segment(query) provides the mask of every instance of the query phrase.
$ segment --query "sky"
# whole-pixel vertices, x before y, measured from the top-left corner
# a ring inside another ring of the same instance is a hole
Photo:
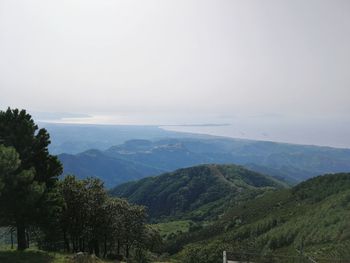
[[[220,126],[180,126],[175,129],[230,136],[342,147],[350,147],[350,27],[350,0],[340,0],[148,0],[62,0],[58,1],[36,0],[0,0],[0,108],[13,107],[23,108],[35,113],[52,113],[79,114],[77,119],[68,118],[63,121],[97,123],[169,125],[194,124],[228,124]],[[80,118],[87,113],[91,118]]]

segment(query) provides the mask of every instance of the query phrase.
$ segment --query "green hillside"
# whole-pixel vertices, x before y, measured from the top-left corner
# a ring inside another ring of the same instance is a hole
[[[285,187],[285,185],[273,178],[250,171],[240,166],[232,165],[202,165],[189,168],[180,169],[172,173],[168,173],[155,177],[146,178],[136,182],[131,182],[118,186],[111,191],[112,195],[125,198],[134,203],[144,205],[148,207],[148,212],[151,218],[158,220],[162,218],[173,219],[179,218],[197,220],[214,219],[229,207],[234,204],[238,204],[243,201],[252,199],[268,191]]]
[[[223,250],[235,252],[256,253],[261,255],[278,254],[292,256],[298,254],[297,250],[303,248],[305,254],[314,258],[318,262],[334,262],[338,258],[350,258],[350,174],[343,173],[316,177],[300,184],[292,189],[284,189],[268,193],[259,198],[254,199],[232,208],[221,218],[212,225],[196,231],[186,233],[167,243],[165,250],[174,253],[180,251],[179,256],[183,262],[192,262],[189,258],[205,258],[209,255],[212,257],[205,262],[220,262],[221,255]],[[323,258],[331,258],[331,261],[321,260]],[[285,262],[280,260],[271,262]]]

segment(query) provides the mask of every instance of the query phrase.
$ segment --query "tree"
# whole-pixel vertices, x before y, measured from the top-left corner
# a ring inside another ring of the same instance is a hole
[[[11,173],[6,176],[0,201],[0,206],[2,217],[7,219],[9,225],[17,227],[17,234],[18,250],[22,250],[28,247],[28,241],[26,238],[26,228],[32,225],[48,223],[50,210],[53,206],[52,193],[56,189],[58,176],[62,173],[62,166],[56,157],[49,154],[48,149],[50,142],[49,135],[45,129],[38,129],[31,116],[24,110],[12,109],[9,108],[5,111],[0,111],[0,143],[7,147],[13,147],[17,153],[17,167]]]
[[[103,183],[100,179],[89,178],[85,180],[87,197],[87,226],[86,233],[88,238],[88,242],[89,252],[91,255],[94,252],[96,256],[100,257],[100,241],[103,239],[102,226],[104,223],[106,215],[104,208],[107,198],[107,194],[104,188]]]
[[[133,246],[135,246],[139,247],[141,242],[144,238],[145,230],[145,225],[146,217],[147,217],[145,208],[146,207],[133,205],[129,207],[128,211],[127,211],[124,223],[124,228],[126,232],[124,241],[125,243],[126,256],[128,259],[130,250]]]
[[[61,218],[61,225],[65,247],[67,251],[71,250],[75,252],[81,251],[85,251],[84,231],[87,227],[87,196],[84,181],[80,180],[76,180],[74,176],[68,174],[60,183],[60,191],[62,196],[64,200],[64,204],[62,213]]]
[[[89,178],[84,180],[77,180],[73,175],[68,175],[60,184],[60,190],[65,202],[61,219],[61,223],[66,250],[70,250],[71,242],[73,251],[85,251],[87,247],[90,254],[95,253],[98,257],[100,253],[100,242],[105,236],[103,231],[105,227],[106,217],[108,216],[106,212],[105,206],[107,199],[107,194],[103,186],[103,182],[98,179]]]
[[[149,249],[155,249],[160,241],[160,235],[153,229],[148,228],[145,223],[146,217],[144,206],[130,205],[126,200],[109,197],[102,183],[99,179],[89,178],[82,180],[78,180],[72,175],[67,175],[60,183],[60,192],[64,200],[64,205],[60,219],[65,247],[67,251],[86,251],[97,256],[101,254],[105,257],[108,255],[120,257],[123,251],[128,259],[132,250],[143,252]]]

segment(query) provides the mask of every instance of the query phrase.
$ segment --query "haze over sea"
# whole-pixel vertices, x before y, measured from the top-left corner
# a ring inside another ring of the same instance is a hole
[[[243,138],[350,148],[350,88],[350,51],[350,1],[345,0],[235,1],[226,0],[208,1],[165,1],[161,0],[141,1],[101,1],[91,0],[61,1],[23,1],[0,1],[0,110],[10,107],[27,109],[29,113],[38,112],[68,112],[60,122],[115,124],[153,125],[173,130],[204,133]],[[77,117],[75,113],[86,113]]]

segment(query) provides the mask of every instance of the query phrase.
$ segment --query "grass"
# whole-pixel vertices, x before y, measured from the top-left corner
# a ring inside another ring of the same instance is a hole
[[[30,249],[20,252],[16,250],[0,250],[0,262],[3,263],[76,263],[73,259],[73,255],[69,254],[49,252],[33,249]],[[107,263],[112,261],[106,261],[92,258],[85,263]]]
[[[15,263],[13,262],[20,263],[66,263],[71,262],[69,257],[63,254],[53,253],[44,252],[39,250],[27,250],[23,252],[21,252],[14,250],[1,250],[0,253],[0,262],[3,263]]]
[[[185,233],[189,231],[190,226],[191,222],[190,220],[183,220],[179,221],[173,221],[164,223],[160,223],[153,225],[160,233],[161,237],[165,239],[173,234]]]

